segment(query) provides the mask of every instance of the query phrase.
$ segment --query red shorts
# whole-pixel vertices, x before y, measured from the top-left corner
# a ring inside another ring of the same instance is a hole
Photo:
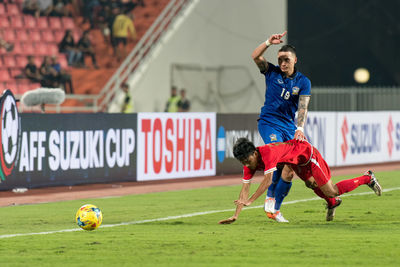
[[[324,185],[330,180],[331,176],[330,169],[328,165],[321,155],[318,150],[314,149],[313,154],[310,161],[307,165],[303,166],[292,166],[293,169],[300,178],[304,181],[308,180],[310,177],[314,177],[315,180],[319,187],[323,186]]]

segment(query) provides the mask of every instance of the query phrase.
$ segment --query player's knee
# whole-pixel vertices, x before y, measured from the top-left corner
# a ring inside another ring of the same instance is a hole
[[[339,195],[338,192],[337,192],[333,190],[329,190],[329,191],[323,193],[328,197],[331,198],[337,197]]]

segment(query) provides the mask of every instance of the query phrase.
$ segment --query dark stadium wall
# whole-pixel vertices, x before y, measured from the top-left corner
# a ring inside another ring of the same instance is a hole
[[[400,0],[389,0],[385,1],[373,0],[368,1],[358,0],[349,1],[345,0],[331,1],[303,0],[304,1],[288,0],[288,42],[296,47],[299,60],[298,64],[299,70],[311,78],[313,86],[353,86],[358,85],[353,78],[354,71],[360,67],[368,69],[370,73],[370,80],[364,85],[369,86],[400,86],[400,70],[398,66],[400,59],[400,55],[397,50],[400,46],[400,18],[398,14],[400,7]]]

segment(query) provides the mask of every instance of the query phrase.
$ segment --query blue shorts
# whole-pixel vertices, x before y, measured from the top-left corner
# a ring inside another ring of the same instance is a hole
[[[258,122],[258,129],[261,136],[265,144],[277,142],[282,142],[290,140],[294,138],[295,131],[290,129],[286,130],[276,126],[277,125],[267,123],[267,122],[261,119]]]

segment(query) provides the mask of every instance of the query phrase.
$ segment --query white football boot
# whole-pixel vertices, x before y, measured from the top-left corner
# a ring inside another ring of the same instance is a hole
[[[273,215],[274,216],[270,219],[272,219],[276,221],[281,223],[285,223],[289,222],[289,221],[285,219],[280,211],[276,211]]]
[[[275,199],[271,197],[266,197],[264,206],[264,210],[268,218],[272,218],[274,213],[275,213]]]
[[[369,170],[365,172],[364,175],[369,176],[371,177],[369,182],[368,185],[375,193],[376,195],[381,196],[382,192],[382,188],[375,176],[373,172]]]

